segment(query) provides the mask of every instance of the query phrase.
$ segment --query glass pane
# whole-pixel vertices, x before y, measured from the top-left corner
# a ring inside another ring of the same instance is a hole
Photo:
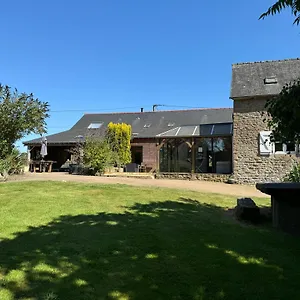
[[[228,124],[215,124],[214,127],[213,131],[213,135],[231,135],[232,133],[232,124],[230,123],[226,123]]]
[[[202,138],[198,139],[195,139],[195,145],[194,149],[195,153],[195,173],[211,173],[212,171],[212,139],[208,138]]]
[[[289,152],[294,152],[295,150],[295,143],[288,142],[287,144],[286,142],[286,151]]]
[[[217,138],[213,138],[213,172],[216,173],[224,174],[228,174],[232,172],[232,141],[231,137],[219,137]]]
[[[160,159],[159,164],[159,168],[161,172],[167,172],[167,152],[166,145],[163,145],[160,149],[159,157]]]
[[[181,140],[177,141],[177,159],[175,171],[177,172],[184,173],[190,173],[192,170],[192,150],[187,142],[191,142],[187,139],[185,140]]]
[[[88,127],[88,129],[99,129],[102,125],[104,123],[91,123]]]
[[[178,136],[192,136],[195,130],[195,126],[184,126],[182,127],[181,127],[178,133]]]
[[[175,139],[169,139],[169,140],[165,142],[165,144],[161,147],[160,152],[160,171],[163,172],[173,172],[175,171],[176,157]]]
[[[192,151],[190,147],[191,139],[170,139],[164,144],[160,150],[160,172],[173,172],[190,173],[192,170]]]
[[[232,123],[224,123],[220,124],[210,124],[200,125],[200,135],[204,137],[206,136],[208,137],[213,135],[214,136],[222,136],[226,135],[228,136],[232,135]]]
[[[283,150],[283,143],[279,142],[275,142],[275,152],[282,152]]]
[[[200,125],[200,135],[203,136],[211,136],[212,134],[213,126],[215,125]]]

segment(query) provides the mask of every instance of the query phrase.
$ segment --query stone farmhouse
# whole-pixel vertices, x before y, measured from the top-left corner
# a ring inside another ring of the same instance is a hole
[[[48,136],[48,154],[47,159],[55,161],[53,170],[59,171],[66,161],[72,158],[69,150],[76,145],[79,139],[84,139],[87,134],[97,131],[102,136],[109,122],[119,123],[123,122],[132,125],[132,139],[131,143],[132,163],[145,166],[145,171],[154,173],[159,177],[225,181],[230,179],[237,183],[247,183],[252,184],[257,182],[278,181],[289,171],[294,163],[299,160],[299,149],[292,140],[289,144],[272,143],[270,139],[270,130],[264,120],[263,112],[267,99],[278,95],[285,84],[300,77],[300,59],[295,59],[233,64],[230,97],[233,103],[232,108],[183,110],[171,111],[144,111],[128,113],[86,114],[69,130]],[[38,159],[42,139],[35,139],[24,143],[28,148],[30,159]]]

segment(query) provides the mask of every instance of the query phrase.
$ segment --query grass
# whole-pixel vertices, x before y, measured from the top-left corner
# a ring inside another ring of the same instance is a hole
[[[228,215],[224,210],[235,207],[236,197],[166,189],[135,188],[123,185],[92,185],[58,182],[27,182],[0,184],[0,300],[20,299],[24,300],[119,299],[193,299],[197,300],[222,299],[300,299],[298,284],[300,277],[300,244],[299,240],[265,226],[258,227],[241,225]],[[270,199],[254,199],[259,205],[269,205]]]

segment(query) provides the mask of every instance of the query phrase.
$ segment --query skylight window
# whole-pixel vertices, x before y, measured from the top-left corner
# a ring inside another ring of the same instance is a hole
[[[174,122],[169,122],[168,125],[168,127],[172,127],[176,125],[175,124]]]
[[[151,123],[146,123],[144,126],[144,128],[149,128],[151,125]]]
[[[98,129],[104,124],[102,123],[91,123],[88,127],[88,129]]]
[[[278,82],[277,78],[275,77],[277,76],[269,76],[271,77],[266,77],[264,80],[264,84],[277,84]]]

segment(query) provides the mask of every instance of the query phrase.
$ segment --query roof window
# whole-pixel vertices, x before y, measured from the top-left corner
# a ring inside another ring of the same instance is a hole
[[[169,122],[167,126],[170,127],[171,127],[175,126],[175,123],[173,122]]]
[[[89,124],[88,129],[98,129],[103,125],[102,121],[101,123],[90,123],[90,126]]]
[[[149,128],[151,125],[151,123],[146,123],[144,126],[144,128]]]
[[[278,82],[277,78],[275,77],[277,76],[269,76],[271,77],[266,77],[264,80],[264,84],[277,84]]]

